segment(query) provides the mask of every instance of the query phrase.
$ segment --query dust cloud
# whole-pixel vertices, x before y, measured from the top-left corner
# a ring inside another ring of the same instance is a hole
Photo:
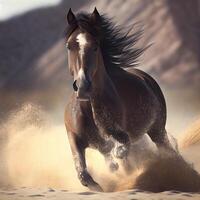
[[[24,104],[20,110],[13,112],[4,124],[3,130],[7,137],[4,142],[2,156],[4,163],[4,167],[7,172],[7,177],[4,177],[4,182],[15,187],[25,186],[34,187],[64,187],[70,189],[80,189],[81,186],[76,178],[76,173],[75,173],[72,161],[71,154],[67,139],[67,135],[65,131],[65,127],[62,125],[52,125],[54,124],[46,113],[42,111],[41,107],[31,104]]]
[[[0,169],[1,179],[1,186],[8,187],[6,186],[17,187],[44,187],[61,188],[74,191],[85,191],[88,189],[82,186],[77,178],[65,128],[64,123],[55,125],[52,116],[48,115],[41,107],[30,103],[23,105],[21,108],[11,114],[9,118],[4,122],[1,128],[2,135],[7,137],[2,137],[1,140],[2,147],[1,160],[2,165]],[[106,182],[104,190],[109,187],[115,189],[116,181],[123,176],[122,172],[117,173],[114,175],[109,175],[109,172],[102,156],[97,152],[93,150],[87,150],[86,154],[88,163],[89,170],[100,183]]]
[[[80,184],[76,174],[72,157],[64,124],[55,123],[54,118],[56,118],[55,113],[53,116],[46,112],[39,106],[30,103],[26,103],[19,109],[11,114],[7,120],[1,125],[1,150],[0,159],[1,163],[0,171],[1,187],[22,187],[47,188],[45,187],[64,189],[72,191],[87,191],[88,189]],[[193,190],[197,191],[200,183],[200,179],[198,173],[194,171],[193,166],[185,161],[193,162],[195,167],[197,162],[197,170],[200,171],[200,160],[198,156],[195,156],[200,148],[199,142],[194,146],[188,147],[195,142],[188,144],[183,140],[182,144],[187,144],[187,148],[183,145],[179,144],[182,147],[181,152],[186,161],[179,157],[168,156],[165,152],[158,156],[150,146],[150,150],[153,156],[142,156],[142,161],[136,157],[141,153],[135,151],[135,157],[132,157],[134,167],[132,171],[127,174],[121,165],[119,170],[115,173],[109,172],[102,155],[94,150],[87,150],[86,154],[88,167],[89,171],[97,182],[103,187],[104,191],[110,192],[113,191],[119,191],[127,189],[138,188],[157,192],[155,188],[160,191],[165,190],[181,190],[185,191],[189,184]],[[191,130],[199,130],[196,123],[187,135],[186,140],[193,138],[195,133],[199,138],[200,132]],[[178,183],[173,181],[178,179]],[[181,176],[184,172],[185,176]],[[161,187],[167,186],[163,189]],[[141,162],[135,162],[136,160]]]

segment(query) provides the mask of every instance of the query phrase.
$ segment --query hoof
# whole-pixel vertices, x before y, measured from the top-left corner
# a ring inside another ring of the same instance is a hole
[[[109,168],[110,171],[113,172],[117,171],[119,168],[119,167],[118,163],[113,161],[113,162],[110,163]]]
[[[123,159],[123,158],[127,157],[128,153],[128,149],[127,146],[123,145],[119,145],[121,146],[117,146],[114,150],[114,156],[119,159]]]
[[[103,190],[97,183],[94,185],[88,185],[88,188],[92,191],[99,192],[103,192]]]
[[[103,192],[102,188],[100,187],[98,183],[97,184],[86,170],[81,172],[80,172],[78,176],[79,180],[81,181],[82,185],[87,186],[90,190],[94,191]]]

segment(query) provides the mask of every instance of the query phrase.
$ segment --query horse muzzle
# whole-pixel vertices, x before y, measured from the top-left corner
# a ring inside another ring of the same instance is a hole
[[[91,87],[91,83],[90,81],[86,79],[81,79],[83,80],[75,80],[73,84],[73,88],[76,93],[77,97],[78,100],[83,101],[89,101],[90,97]]]

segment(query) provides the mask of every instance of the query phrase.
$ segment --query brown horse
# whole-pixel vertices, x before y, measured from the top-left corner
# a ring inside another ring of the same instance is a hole
[[[133,68],[131,74],[123,69],[137,65],[137,59],[144,50],[133,47],[141,35],[139,32],[132,34],[128,32],[122,31],[120,27],[113,24],[110,19],[98,13],[96,7],[92,14],[81,13],[75,16],[70,8],[67,17],[68,23],[66,34],[69,69],[74,79],[73,87],[74,91],[66,108],[65,115],[65,122],[71,148],[78,176],[82,184],[93,190],[102,191],[101,187],[95,182],[88,172],[85,159],[85,149],[89,146],[100,151],[108,162],[111,170],[118,170],[118,164],[112,160],[112,155],[123,160],[127,157],[131,143],[147,133],[158,148],[162,147],[171,148],[165,129],[166,119],[166,107],[165,100],[160,88],[154,79],[144,72]]]

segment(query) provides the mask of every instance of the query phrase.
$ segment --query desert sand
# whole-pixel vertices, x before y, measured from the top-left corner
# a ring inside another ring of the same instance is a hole
[[[121,192],[109,193],[84,192],[72,192],[65,190],[42,189],[22,188],[18,188],[20,189],[10,190],[0,190],[0,198],[3,200],[28,200],[37,199],[64,200],[76,200],[80,199],[95,200],[106,199],[110,200],[112,199],[119,200],[123,199],[132,200],[182,200],[192,199],[195,200],[199,200],[200,198],[200,194],[185,193],[181,193],[176,191],[170,191],[159,193],[151,193],[143,191],[133,190],[129,190]]]

